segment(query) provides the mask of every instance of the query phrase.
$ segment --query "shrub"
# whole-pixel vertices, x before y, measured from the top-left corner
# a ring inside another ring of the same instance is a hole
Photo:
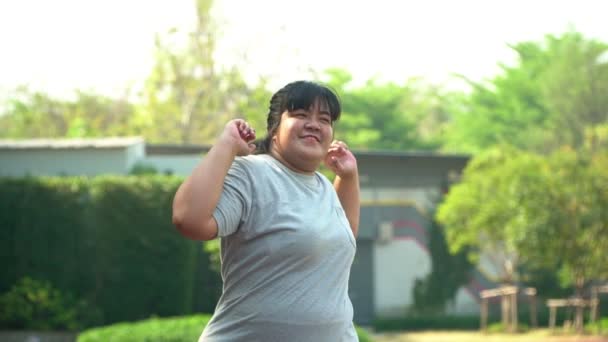
[[[198,242],[185,239],[177,233],[171,221],[171,201],[182,178],[157,175],[142,176],[56,177],[0,178],[0,265],[11,265],[0,269],[0,293],[6,292],[23,277],[47,280],[62,293],[68,292],[78,299],[84,299],[98,310],[85,312],[77,317],[79,327],[100,326],[123,321],[136,321],[155,315],[162,317],[182,316],[197,312],[212,312],[219,295],[217,290],[222,288],[220,274],[209,268],[208,255]]]
[[[197,341],[204,328],[210,319],[211,315],[192,315],[192,316],[165,318],[161,319],[157,318],[152,318],[147,320],[131,323],[120,323],[104,327],[96,328],[82,332],[77,338],[77,342],[105,342],[107,341],[118,342],[144,341],[149,342],[187,342]],[[372,340],[369,334],[362,328],[356,327],[360,342],[371,342]]]
[[[108,326],[86,330],[80,334],[77,339],[78,342],[104,342],[108,341],[117,342],[145,341],[148,342],[176,342],[197,341],[203,329],[210,319],[210,315],[191,315],[193,316],[165,318],[154,318],[132,323],[119,323]]]
[[[586,323],[584,328],[586,332],[593,334],[602,333],[600,334],[604,335],[608,334],[608,317],[604,317],[599,319],[594,322],[588,322]]]
[[[23,278],[8,291],[0,296],[0,327],[7,329],[57,330],[75,330],[79,328],[77,316],[84,306],[83,302],[78,302],[69,294],[64,294],[52,286],[50,282],[32,279],[28,277]]]
[[[371,342],[373,341],[371,337],[368,332],[364,329],[360,327],[356,327],[357,334],[358,336],[359,342]]]

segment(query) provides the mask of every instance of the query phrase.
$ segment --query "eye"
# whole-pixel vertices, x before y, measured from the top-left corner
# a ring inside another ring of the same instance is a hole
[[[322,116],[320,119],[320,121],[326,124],[331,124],[331,118],[328,116]]]

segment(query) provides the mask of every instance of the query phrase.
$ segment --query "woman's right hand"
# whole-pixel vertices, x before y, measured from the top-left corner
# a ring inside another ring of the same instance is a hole
[[[236,156],[243,156],[251,154],[255,150],[256,146],[252,143],[256,139],[255,131],[244,119],[233,119],[227,123],[219,139],[219,143],[224,144],[229,144],[234,152]]]

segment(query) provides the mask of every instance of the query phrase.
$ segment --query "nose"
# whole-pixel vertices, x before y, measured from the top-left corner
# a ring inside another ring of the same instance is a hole
[[[315,117],[312,117],[307,120],[306,119],[305,128],[310,129],[316,130],[320,130],[321,125],[319,119]]]

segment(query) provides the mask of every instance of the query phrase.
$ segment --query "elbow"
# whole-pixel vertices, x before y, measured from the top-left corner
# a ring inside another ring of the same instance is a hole
[[[181,233],[183,234],[184,228],[184,220],[182,216],[176,215],[175,210],[172,217],[172,223],[175,228]]]
[[[176,229],[181,233],[183,233],[184,227],[186,226],[185,221],[185,214],[184,210],[181,210],[174,205],[172,213],[172,222]]]
[[[190,234],[188,228],[187,230],[188,225],[186,224],[183,216],[181,215],[176,214],[174,210],[174,212],[172,218],[172,222],[174,226],[178,231],[181,234],[186,237],[192,238],[190,236]]]
[[[211,220],[199,220],[187,219],[182,215],[174,211],[172,218],[172,222],[174,226],[178,231],[182,235],[187,238],[194,240],[203,240],[205,241],[214,239],[217,235],[217,230],[208,222]],[[215,220],[211,219],[213,222]]]

